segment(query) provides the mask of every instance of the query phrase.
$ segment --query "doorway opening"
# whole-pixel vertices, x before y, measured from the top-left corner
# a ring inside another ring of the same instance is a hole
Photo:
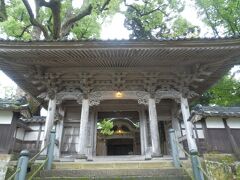
[[[107,155],[111,156],[116,155],[133,155],[133,139],[108,139],[107,142]]]
[[[139,116],[137,111],[117,111],[113,112],[100,112],[98,113],[99,121],[97,122],[101,123],[101,120],[105,119],[104,120],[108,119],[108,121],[112,122],[113,127],[111,128],[112,134],[110,135],[105,135],[101,134],[101,129],[98,129],[97,134],[96,155],[99,156],[108,156],[131,155],[140,155],[141,153],[140,136],[139,119],[138,115]]]

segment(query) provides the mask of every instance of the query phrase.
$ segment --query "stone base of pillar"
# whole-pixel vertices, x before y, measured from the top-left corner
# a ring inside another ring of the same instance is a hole
[[[77,159],[87,159],[87,155],[85,154],[78,154],[76,158]]]
[[[90,145],[87,149],[87,161],[93,161],[93,155],[92,151],[93,151],[91,146]]]
[[[152,147],[148,147],[150,148],[147,148],[149,152],[149,154],[150,154],[152,158],[157,157],[163,157],[163,155],[159,152],[160,153],[153,152],[153,151]]]
[[[152,153],[152,154],[153,159],[155,157],[163,157],[163,155],[161,154]]]
[[[145,160],[151,160],[152,158],[151,152],[151,148],[149,147],[146,148],[145,156]]]

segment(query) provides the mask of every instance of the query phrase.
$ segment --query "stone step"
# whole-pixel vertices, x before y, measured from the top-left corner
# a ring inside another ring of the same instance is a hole
[[[76,179],[108,179],[149,179],[180,180],[189,180],[191,179],[186,173],[183,169],[169,168],[167,169],[96,169],[92,169],[64,170],[55,169],[48,171],[42,171],[40,174],[40,179],[71,179],[69,178]]]
[[[104,177],[102,178],[98,178],[92,177],[94,178],[82,177],[36,177],[35,180],[55,180],[53,179],[62,180],[190,180],[192,179],[188,177],[190,176],[180,176],[182,177],[176,176],[166,176],[156,177],[146,176],[142,177],[138,176],[133,176],[129,177],[112,177],[108,178]]]
[[[161,161],[132,161],[126,162],[128,161],[120,162],[115,162],[117,161],[110,162],[106,161],[108,162],[54,162],[53,165],[53,169],[64,170],[69,170],[88,169],[156,169],[173,168],[173,162],[171,161],[165,160]]]

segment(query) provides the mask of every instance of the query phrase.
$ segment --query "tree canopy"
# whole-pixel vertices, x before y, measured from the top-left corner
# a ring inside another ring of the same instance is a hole
[[[189,37],[198,36],[199,32],[199,28],[190,24],[187,20],[181,17],[180,14],[184,8],[184,4],[182,0],[133,0],[128,2],[127,0],[84,0],[79,2],[72,0],[31,0],[31,4],[29,0],[0,0],[0,27],[1,33],[6,35],[8,38],[24,40],[44,39],[48,40],[67,39],[87,39],[100,38],[101,25],[105,19],[107,17],[111,16],[120,11],[120,6],[126,6],[125,10],[121,11],[126,16],[125,27],[132,32],[130,38],[139,38],[143,39],[183,37]]]
[[[51,0],[47,1],[43,0],[34,0],[31,5],[28,0],[11,0],[4,2],[4,0],[1,0],[0,9],[1,10],[0,19],[3,22],[0,24],[2,33],[5,33],[8,37],[26,40],[35,39],[45,39],[47,40],[66,39],[70,38],[75,39],[81,39],[98,38],[100,34],[100,27],[102,22],[105,17],[110,15],[117,11],[119,8],[120,3],[119,0],[84,0],[81,5],[80,2],[74,5],[72,0]]]
[[[222,79],[206,92],[203,94],[197,102],[194,102],[194,104],[199,103],[203,105],[211,105],[230,106],[240,106],[240,81],[237,80],[230,76],[224,76]]]
[[[199,14],[203,16],[203,20],[206,24],[212,28],[215,37],[222,36],[239,36],[240,34],[240,0],[195,0],[197,6],[199,10]]]
[[[125,0],[124,2],[127,7],[125,14],[126,18],[125,23],[125,27],[132,32],[129,38],[144,39],[166,39],[180,37],[180,38],[189,37],[189,38],[194,37],[199,37],[200,28],[191,24],[186,20],[180,14],[184,9],[184,1],[180,0],[144,0],[140,2],[137,0],[133,1],[133,3],[129,4]]]

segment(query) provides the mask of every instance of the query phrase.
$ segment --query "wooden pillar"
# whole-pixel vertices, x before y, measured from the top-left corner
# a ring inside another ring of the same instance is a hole
[[[36,151],[37,151],[41,150],[39,149],[40,147],[39,148],[40,144],[41,137],[42,131],[42,123],[39,123],[39,127],[37,140],[36,147]]]
[[[81,117],[80,124],[79,141],[79,145],[78,154],[83,157],[86,157],[86,138],[87,130],[87,126],[89,115],[89,99],[85,99],[85,97],[82,101],[82,106]]]
[[[184,123],[185,127],[186,134],[188,146],[190,152],[193,151],[197,151],[197,148],[195,140],[193,137],[192,128],[192,124],[189,120],[188,122],[190,115],[189,107],[188,103],[187,98],[183,98],[181,95],[181,109]]]
[[[227,120],[223,118],[224,125],[227,133],[228,138],[230,142],[233,152],[239,161],[240,157],[240,151],[235,139],[231,132],[231,130],[228,125],[227,122]]]
[[[160,146],[160,142],[158,126],[157,114],[156,107],[156,103],[154,98],[149,98],[148,104],[149,112],[150,128],[151,137],[152,147],[152,156],[159,157],[157,156],[161,156]]]
[[[171,118],[172,116],[172,127],[175,131],[176,137],[177,142],[178,140],[178,138],[182,136],[181,131],[181,126],[178,119],[177,119],[175,114],[177,110],[177,107],[175,103],[172,107]],[[180,145],[182,148],[178,147],[179,157],[185,157],[185,153],[182,151],[183,146],[183,144],[181,143],[179,143],[179,147]]]
[[[61,146],[62,142],[63,128],[64,124],[63,120],[59,120],[56,126],[56,137],[57,143],[54,148],[54,157],[57,159],[59,159],[61,154]]]
[[[54,119],[56,108],[56,98],[54,98],[49,100],[48,109],[45,125],[44,131],[43,140],[41,147],[41,149],[48,143],[51,129],[53,128],[54,123]]]
[[[183,98],[181,95],[181,107],[183,119],[185,127],[186,134],[188,145],[191,161],[194,178],[194,179],[199,180],[204,180],[203,172],[200,169],[201,165],[200,160],[198,156],[198,151],[196,143],[194,137],[193,139],[192,123],[189,121],[190,113],[187,98]]]
[[[93,155],[96,155],[97,141],[97,127],[98,117],[98,113],[97,109],[95,109],[94,120],[93,135]]]
[[[148,134],[147,130],[148,132],[147,127],[147,121],[145,111],[143,107],[142,106],[139,112],[140,120],[140,134],[141,142],[140,140],[141,144],[141,154],[144,155],[145,155],[146,151],[147,153],[148,143],[147,133]]]
[[[87,133],[87,138],[88,142],[87,140],[86,145],[88,151],[87,152],[88,160],[90,160],[91,162],[92,158],[94,149],[94,136],[95,118],[94,120],[95,114],[95,110],[93,107],[90,112],[89,118],[89,122],[87,127],[88,131],[86,131]]]
[[[211,146],[210,147],[208,136],[209,138],[208,133],[208,132],[206,124],[206,118],[204,118],[201,120],[204,134],[204,138],[205,144],[206,152],[212,151]]]

